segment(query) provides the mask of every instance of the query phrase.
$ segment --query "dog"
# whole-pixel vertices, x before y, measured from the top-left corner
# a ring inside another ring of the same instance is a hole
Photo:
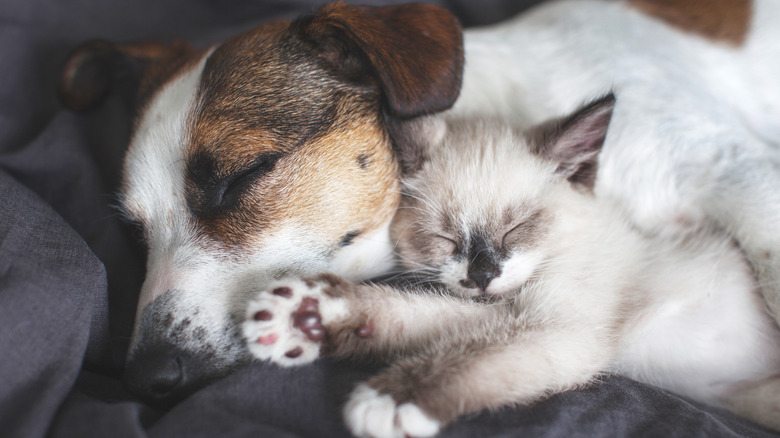
[[[780,191],[780,27],[772,22],[780,13],[780,4],[772,0],[721,0],[705,2],[676,2],[664,0],[590,1],[551,1],[505,23],[463,33],[449,12],[426,4],[366,8],[333,3],[297,20],[269,23],[203,51],[184,44],[115,44],[96,40],[74,51],[65,65],[61,88],[64,103],[75,110],[93,109],[110,90],[119,70],[141,72],[132,85],[137,114],[124,168],[120,200],[129,219],[141,226],[148,249],[147,275],[141,293],[125,378],[132,391],[155,400],[174,400],[249,359],[236,327],[248,300],[270,280],[284,276],[331,272],[356,282],[388,272],[394,266],[388,226],[399,200],[399,180],[417,161],[404,144],[416,141],[408,120],[430,114],[500,116],[520,129],[569,112],[590,98],[613,89],[619,100],[600,161],[595,191],[622,204],[637,228],[648,234],[683,234],[704,224],[718,226],[735,237],[756,272],[773,315],[779,315]]]

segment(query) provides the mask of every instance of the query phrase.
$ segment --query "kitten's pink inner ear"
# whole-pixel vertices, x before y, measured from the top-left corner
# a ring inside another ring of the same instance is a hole
[[[604,144],[615,103],[615,98],[612,93],[580,108],[572,114],[564,118],[545,125],[541,142],[538,146],[538,152],[546,158],[558,163],[557,172],[571,182],[592,189],[595,183],[598,163],[598,156]]]

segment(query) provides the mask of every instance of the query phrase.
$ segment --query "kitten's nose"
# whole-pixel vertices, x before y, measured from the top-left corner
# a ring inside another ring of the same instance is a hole
[[[465,287],[473,288],[478,287],[484,295],[489,285],[492,280],[501,275],[501,267],[497,252],[494,247],[488,239],[484,237],[483,233],[475,233],[475,237],[470,244],[469,257],[471,260],[467,268],[467,278]]]
[[[496,276],[494,273],[485,271],[486,272],[473,272],[469,273],[469,278],[482,292],[486,291],[489,284]]]

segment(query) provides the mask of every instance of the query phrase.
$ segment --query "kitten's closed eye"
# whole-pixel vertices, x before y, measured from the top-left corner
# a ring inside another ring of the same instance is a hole
[[[502,241],[502,249],[512,249],[521,246],[526,246],[533,245],[541,238],[544,233],[545,227],[545,219],[546,215],[543,210],[537,210],[528,217],[524,219],[504,234]]]
[[[453,238],[439,234],[435,234],[431,237],[433,237],[435,242],[439,247],[439,249],[443,251],[445,250],[452,254],[458,254],[461,250],[460,245],[457,240]]]

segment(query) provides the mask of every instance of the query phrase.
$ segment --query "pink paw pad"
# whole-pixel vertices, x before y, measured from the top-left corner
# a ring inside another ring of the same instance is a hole
[[[373,321],[369,320],[359,326],[355,329],[355,333],[358,337],[363,338],[367,338],[372,336],[374,332],[374,326]]]
[[[278,340],[279,336],[274,333],[269,334],[264,336],[258,337],[257,342],[258,342],[264,345],[273,345]]]
[[[303,348],[299,346],[290,350],[285,353],[285,356],[292,359],[300,357],[303,353]]]
[[[326,283],[297,278],[285,278],[277,281],[259,294],[248,303],[242,329],[250,353],[258,359],[271,361],[282,366],[295,366],[312,362],[319,357],[322,344],[328,336],[326,326],[336,318],[344,317],[348,311],[345,303],[323,293],[323,287],[327,287]],[[373,328],[372,324],[365,324],[360,330],[360,336],[371,336]]]
[[[326,334],[325,328],[322,324],[321,316],[319,312],[319,303],[317,299],[308,297],[302,299],[300,307],[293,313],[293,326],[301,331],[312,341],[318,342],[324,339]]]
[[[291,288],[290,287],[286,287],[282,286],[284,287],[278,287],[272,290],[272,294],[275,295],[286,298],[290,298],[293,296],[293,292]]]
[[[273,319],[273,315],[270,311],[266,310],[256,312],[253,316],[254,321],[269,321]]]

